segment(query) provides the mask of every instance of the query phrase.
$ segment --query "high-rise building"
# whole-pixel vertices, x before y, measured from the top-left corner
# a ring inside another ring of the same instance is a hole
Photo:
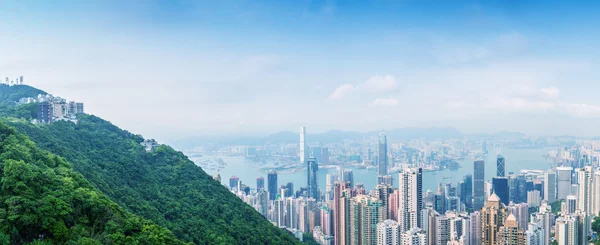
[[[485,188],[484,184],[485,174],[485,164],[483,160],[478,160],[474,162],[473,188],[473,204],[474,210],[479,210],[483,207],[485,200]]]
[[[545,245],[544,231],[543,227],[540,223],[536,222],[530,222],[529,225],[528,229],[525,234],[526,238],[526,244],[529,245]]]
[[[326,182],[325,197],[325,201],[332,200],[333,198],[333,196],[334,186],[337,179],[337,175],[335,174],[326,174]],[[323,230],[325,230],[324,228]]]
[[[498,154],[497,159],[497,177],[505,177],[505,159],[502,155]]]
[[[492,185],[493,191],[500,199],[504,205],[508,205],[509,201],[509,192],[508,179],[505,177],[494,177],[492,180]]]
[[[235,189],[235,191],[238,191],[239,179],[237,176],[231,176],[229,180],[229,184],[230,190]]]
[[[588,244],[588,232],[590,228],[589,225],[589,216],[584,212],[578,210],[573,214],[567,215],[563,217],[558,218],[556,222],[556,231],[555,238],[558,242],[559,245],[584,245]]]
[[[302,125],[300,132],[300,162],[303,163],[308,160],[309,157],[308,146],[306,142],[306,128],[303,126]]]
[[[578,209],[587,213],[591,213],[593,206],[593,196],[594,196],[592,192],[593,188],[593,182],[592,184],[593,176],[593,168],[590,166],[586,166],[576,170],[576,175],[578,180],[579,188],[577,195],[579,199],[577,203],[578,205]]]
[[[599,214],[600,212],[600,171],[594,171],[593,175],[592,198],[592,209],[591,213],[595,214]]]
[[[390,185],[384,185],[378,184],[375,188],[371,193],[372,196],[380,200],[382,203],[383,212],[380,213],[380,215],[379,219],[381,220],[385,220],[389,219],[388,214],[389,207],[390,203],[389,204],[390,197],[393,193],[394,191],[392,186]]]
[[[565,205],[566,203],[566,210],[563,211],[564,213],[569,214],[574,214],[577,209],[579,205],[578,204],[578,197],[574,195],[568,195],[566,198]]]
[[[286,209],[285,222],[285,226],[290,229],[298,229],[298,220],[297,205],[297,201],[296,199],[292,197],[288,197],[287,199],[286,197]]]
[[[342,176],[341,180],[349,183],[351,187],[354,186],[355,182],[354,184],[353,171],[350,169],[343,169],[342,174]]]
[[[378,181],[377,183],[384,185],[393,185],[393,179],[391,175],[382,175],[378,176]]]
[[[511,204],[507,207],[508,213],[514,215],[517,221],[519,229],[526,230],[529,216],[529,205],[526,203],[514,204],[516,203],[509,203]]]
[[[467,208],[468,209],[472,207],[473,199],[473,182],[472,175],[469,174],[464,176],[463,181],[461,187],[461,202],[464,203]]]
[[[273,170],[272,170],[268,172],[267,181],[269,196],[269,200],[275,200],[278,193],[277,173]]]
[[[318,182],[317,180],[318,166],[317,162],[315,158],[310,158],[306,161],[307,167],[307,187],[308,197],[313,197],[311,198],[319,199],[318,188]]]
[[[448,216],[440,214],[436,214],[434,222],[435,222],[435,227],[434,232],[435,242],[432,244],[447,244],[450,240],[450,228]]]
[[[541,199],[540,192],[537,190],[532,190],[534,191],[529,191],[527,194],[527,203],[532,207],[539,207],[541,204]]]
[[[322,152],[322,148],[319,144],[319,146],[310,147],[310,157],[315,159],[317,162],[317,164],[321,164],[322,163],[321,156]]]
[[[329,152],[328,147],[323,147],[321,150],[321,160],[320,164],[325,165],[329,164]]]
[[[54,113],[53,104],[49,102],[42,102],[38,104],[37,116],[37,120],[41,123],[49,123],[53,121],[54,117]]]
[[[470,239],[469,244],[472,245],[481,245],[481,238],[482,232],[481,230],[482,226],[481,221],[480,214],[477,210],[469,215],[470,225]]]
[[[260,176],[261,177],[257,177],[256,182],[257,180],[257,186],[256,190],[258,191],[262,189],[264,189],[264,177]]]
[[[334,201],[333,199],[334,207],[334,240],[337,245],[350,245],[350,199],[352,198],[350,186],[348,182],[336,182],[334,189]]]
[[[550,170],[548,170],[544,175],[544,189],[543,194],[544,192],[544,200],[545,200],[549,203],[556,201],[556,175],[554,171]]]
[[[564,199],[570,194],[571,184],[572,184],[571,177],[572,172],[573,168],[569,167],[558,167],[556,168],[557,174],[557,199]]]
[[[377,245],[403,245],[402,241],[402,237],[403,233],[400,231],[400,227],[398,223],[394,220],[385,220],[377,225]]]
[[[323,206],[322,205],[320,219],[321,217],[321,224],[322,230],[325,235],[332,236],[334,227],[333,222],[333,213],[331,209],[327,206]]]
[[[427,245],[428,243],[427,237],[427,233],[421,229],[419,228],[412,228],[412,229],[403,233],[402,236],[401,243],[399,244],[406,245]]]
[[[272,220],[277,227],[285,227],[285,203],[284,199],[280,198],[274,201],[273,214],[273,218]]]
[[[497,240],[496,244],[511,245],[526,245],[526,239],[524,231],[518,228],[516,217],[511,213],[506,219],[503,226],[500,227],[497,234]]]
[[[483,207],[480,212],[481,236],[482,245],[496,245],[497,233],[500,227],[504,225],[504,222],[507,216],[507,209],[496,194],[492,192],[492,194],[487,200],[484,207]]]
[[[376,244],[377,240],[377,224],[381,221],[379,218],[381,213],[384,212],[381,201],[374,197],[366,195],[359,195],[351,199],[350,214],[350,240],[352,244]]]
[[[378,175],[380,176],[387,175],[388,173],[388,156],[387,139],[386,135],[384,133],[380,133],[378,137]]]
[[[421,227],[421,219],[420,217],[423,206],[422,189],[422,171],[421,167],[416,169],[405,169],[403,172],[399,173],[399,199],[398,220],[400,224],[402,233],[416,227]]]
[[[398,220],[399,201],[399,197],[400,193],[398,189],[396,189],[390,195],[388,202],[388,219],[394,220]]]
[[[257,192],[256,197],[256,208],[259,213],[266,217],[267,216],[268,206],[268,193],[263,189],[261,189]]]

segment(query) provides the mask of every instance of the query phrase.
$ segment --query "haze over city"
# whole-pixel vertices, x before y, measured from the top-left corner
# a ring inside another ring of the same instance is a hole
[[[247,135],[265,135],[285,130],[296,132],[300,125],[307,125],[313,133],[334,129],[363,132],[406,127],[454,127],[465,133],[515,131],[533,135],[560,135],[599,136],[600,101],[597,96],[598,83],[599,40],[595,16],[598,3],[575,6],[568,2],[528,1],[455,1],[430,3],[422,1],[379,1],[373,2],[323,1],[262,2],[236,1],[141,1],[134,2],[112,1],[2,1],[0,5],[0,54],[0,75],[11,77],[25,75],[28,84],[85,102],[88,113],[101,116],[131,131],[165,140],[174,140],[190,136]]]

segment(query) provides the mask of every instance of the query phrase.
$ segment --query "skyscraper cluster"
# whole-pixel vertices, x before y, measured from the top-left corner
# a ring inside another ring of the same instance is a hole
[[[600,211],[600,172],[590,165],[578,168],[558,167],[545,171],[523,171],[516,173],[506,171],[507,159],[501,155],[497,156],[495,164],[495,176],[485,176],[486,163],[482,160],[473,161],[473,173],[466,175],[457,183],[439,183],[436,193],[429,190],[423,193],[423,167],[403,168],[393,179],[388,173],[387,137],[383,133],[378,136],[377,173],[378,185],[372,190],[366,190],[361,182],[355,182],[352,170],[339,167],[336,172],[325,174],[325,187],[319,190],[319,164],[323,151],[306,143],[306,130],[303,126],[300,131],[300,164],[306,168],[306,184],[294,186],[292,181],[278,186],[276,171],[269,171],[266,182],[263,177],[256,178],[256,190],[251,190],[235,176],[230,179],[229,186],[233,192],[267,218],[276,226],[286,229],[300,237],[302,233],[310,233],[318,243],[331,245],[370,244],[395,245],[399,244],[508,245],[549,245],[553,239],[561,245],[572,244],[587,244],[591,233],[591,221]],[[393,188],[392,178],[399,187]]]

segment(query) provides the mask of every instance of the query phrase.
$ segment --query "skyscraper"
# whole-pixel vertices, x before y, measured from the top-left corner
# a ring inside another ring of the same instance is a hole
[[[461,200],[465,205],[467,208],[471,208],[473,203],[473,179],[472,175],[469,174],[463,177],[463,184],[461,190]]]
[[[234,190],[238,191],[239,178],[236,176],[232,176],[231,178],[230,176],[229,184],[230,190],[232,189],[236,189]]]
[[[350,212],[350,206],[351,192],[350,187],[348,182],[336,182],[334,189],[334,239],[336,245],[350,245]]]
[[[478,210],[482,208],[484,204],[485,200],[485,190],[484,188],[485,170],[484,160],[478,160],[474,162],[473,188],[473,204],[474,210]]]
[[[500,199],[504,205],[508,205],[509,203],[509,192],[508,179],[505,177],[494,177],[492,180],[492,185],[493,191]]]
[[[351,187],[354,186],[354,182],[353,173],[352,169],[343,169],[342,174],[341,180],[347,182],[348,182]]]
[[[380,133],[378,137],[378,175],[380,176],[387,175],[388,173],[388,168],[387,170],[388,164],[387,143],[387,138],[385,134],[384,133]]]
[[[264,177],[260,176],[262,177],[257,177],[257,186],[256,190],[258,191],[262,189],[264,189]]]
[[[507,210],[503,203],[501,202],[499,197],[494,193],[487,199],[484,207],[481,210],[480,214],[481,234],[481,245],[496,245],[497,233],[500,227],[504,225],[504,222],[507,216]]]
[[[593,176],[593,168],[590,166],[586,166],[576,170],[576,175],[578,179],[579,188],[578,195],[578,209],[587,213],[591,213],[593,205],[592,197],[594,196],[592,192],[593,188],[593,182],[592,184]]]
[[[272,170],[268,172],[267,181],[269,182],[267,183],[268,187],[269,196],[269,200],[275,200],[278,193],[277,175],[276,171]]]
[[[306,128],[303,126],[302,125],[300,132],[300,162],[303,163],[308,160],[308,158],[309,154],[307,145],[305,140],[306,134]]]
[[[307,165],[307,190],[309,199],[310,197],[314,198],[318,200],[319,199],[318,190],[317,179],[318,165],[316,160],[317,159],[310,157],[306,163]]]
[[[497,159],[497,175],[495,176],[501,177],[505,177],[505,159],[502,155],[498,154]]]
[[[556,167],[558,179],[557,184],[557,199],[564,199],[570,194],[571,182],[571,173],[573,169],[574,168],[568,167]]]
[[[549,170],[544,174],[544,201],[545,199],[548,203],[552,203],[557,200],[556,199],[556,173],[553,172],[555,171]]]
[[[359,195],[351,199],[350,214],[350,240],[352,244],[376,244],[377,240],[377,224],[380,222],[381,212],[385,212],[382,205],[381,201],[377,198],[366,195]]]
[[[405,169],[403,172],[399,173],[399,200],[398,219],[402,233],[416,227],[421,227],[421,211],[423,207],[422,188],[422,171],[421,167],[416,169]]]

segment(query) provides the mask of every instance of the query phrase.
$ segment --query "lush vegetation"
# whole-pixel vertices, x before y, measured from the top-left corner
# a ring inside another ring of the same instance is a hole
[[[5,121],[36,143],[38,147],[65,158],[72,164],[75,171],[81,173],[92,184],[126,210],[155,222],[159,225],[167,228],[180,239],[198,244],[293,244],[300,243],[292,235],[274,226],[251,207],[232,194],[222,185],[214,180],[185,156],[169,147],[164,145],[151,152],[146,152],[139,143],[143,141],[142,137],[123,130],[95,116],[81,115],[77,124],[63,121],[53,123],[49,125],[34,125],[25,120],[5,119]]]
[[[40,94],[45,95],[46,93],[42,91],[28,86],[23,85],[7,86],[9,85],[0,84],[0,117],[9,117],[22,118],[30,120],[36,117],[37,109],[37,104],[33,103],[22,105],[17,106],[17,102],[20,98],[27,97],[36,97]]]
[[[168,230],[124,210],[85,180],[83,176],[73,171],[70,164],[62,158],[38,149],[34,143],[5,124],[0,122],[0,244],[19,244],[35,242],[37,244],[183,244]]]

